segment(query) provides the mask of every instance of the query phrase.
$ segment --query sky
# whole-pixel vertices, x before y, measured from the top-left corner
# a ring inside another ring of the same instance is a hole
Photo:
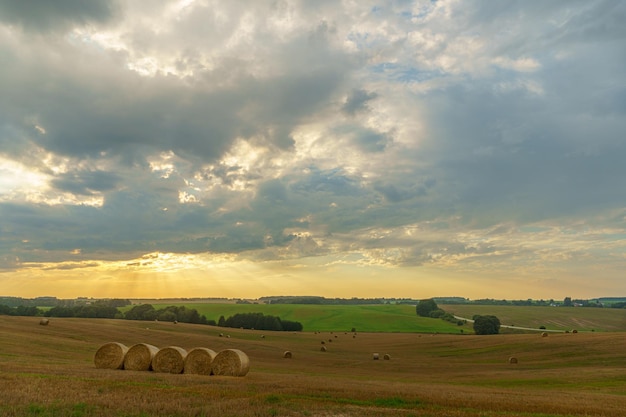
[[[0,0],[0,295],[26,297],[216,297],[253,298],[272,295],[314,295],[330,297],[427,298],[437,296],[507,299],[626,296],[626,5],[622,1],[338,0],[89,0]]]

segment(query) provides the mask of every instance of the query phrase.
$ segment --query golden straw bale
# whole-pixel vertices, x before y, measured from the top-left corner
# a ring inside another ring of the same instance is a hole
[[[548,333],[546,332],[542,332],[541,336],[543,337],[547,337],[548,335]]]
[[[508,361],[510,365],[511,364],[516,364],[518,363],[518,359],[515,357],[510,357]]]
[[[128,370],[143,371],[151,370],[152,361],[159,349],[153,345],[142,343],[133,345],[129,348],[125,356],[124,363],[124,369]]]
[[[326,346],[321,346],[321,347],[320,351],[324,352],[328,351],[327,350]]]
[[[287,358],[291,359],[292,357],[292,352],[290,351],[285,351],[283,355],[283,358]]]
[[[377,353],[373,353],[373,360],[379,360],[379,354]]]
[[[156,372],[178,374],[183,373],[185,360],[187,353],[185,349],[175,346],[170,346],[159,349],[152,361],[152,369]]]
[[[244,376],[248,373],[250,365],[248,356],[243,351],[236,349],[226,349],[218,352],[211,364],[211,371],[213,375],[234,376]]]
[[[384,360],[390,360],[391,358],[389,354],[385,354],[383,357]]]
[[[184,364],[184,373],[186,374],[211,375],[211,365],[217,353],[210,349],[202,347],[197,347],[188,351]]]
[[[94,361],[96,368],[105,369],[123,369],[125,356],[128,350],[126,346],[120,343],[115,342],[111,342],[103,345],[97,350],[94,357]]]
[[[49,324],[49,319],[45,318],[42,318],[39,322],[40,325],[44,325],[45,326]]]

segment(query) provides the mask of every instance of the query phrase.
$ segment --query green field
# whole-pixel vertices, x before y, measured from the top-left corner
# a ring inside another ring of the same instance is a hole
[[[358,331],[377,332],[419,332],[460,333],[461,328],[468,332],[469,326],[462,327],[440,320],[417,317],[414,306],[410,305],[326,305],[274,304],[192,303],[160,302],[156,301],[150,303],[157,309],[169,305],[184,306],[191,309],[196,309],[201,315],[205,315],[208,319],[217,321],[222,314],[226,318],[235,314],[257,312],[267,315],[277,316],[285,320],[296,321],[302,323],[305,331],[339,331],[348,332],[354,328]],[[127,311],[130,306],[120,310]]]
[[[182,306],[196,310],[208,319],[217,321],[222,314],[226,318],[238,313],[258,312],[263,314],[277,316],[284,320],[297,321],[303,324],[304,331],[332,331],[347,332],[354,328],[358,331],[371,332],[468,334],[474,332],[470,323],[461,327],[443,320],[417,317],[414,305],[394,304],[370,305],[251,304],[217,303],[193,303],[155,300],[149,303],[158,309],[170,305]],[[497,316],[503,325],[511,325],[534,328],[544,326],[548,329],[564,331],[574,329],[581,331],[626,331],[626,309],[596,308],[507,306],[462,305],[439,305],[446,311],[469,319],[476,314]],[[132,307],[128,306],[121,310],[126,311]]]
[[[464,305],[440,305],[444,310],[462,317],[470,318],[474,315],[494,315],[499,318],[502,324],[533,328],[538,328],[543,326],[547,329],[564,331],[576,329],[580,331],[626,331],[626,309],[570,307],[518,306],[476,305],[466,304]]]

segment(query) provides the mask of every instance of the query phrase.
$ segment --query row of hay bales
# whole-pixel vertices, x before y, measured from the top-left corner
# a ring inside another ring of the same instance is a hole
[[[107,369],[119,369],[139,371],[151,371],[164,373],[233,376],[237,377],[244,376],[248,373],[250,365],[249,357],[242,351],[237,349],[225,349],[217,353],[209,348],[197,347],[188,351],[180,347],[174,346],[165,347],[160,349],[152,345],[144,343],[135,344],[129,348],[119,342],[110,342],[101,346],[97,351],[94,358],[96,368]]]

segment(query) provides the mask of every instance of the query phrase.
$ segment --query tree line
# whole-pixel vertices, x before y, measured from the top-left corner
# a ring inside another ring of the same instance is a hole
[[[303,325],[299,322],[279,319],[280,317],[269,315],[265,315],[262,313],[238,313],[227,318],[220,316],[217,325],[221,327],[252,329],[276,331],[303,331]]]
[[[282,331],[303,331],[303,326],[300,322],[284,320],[277,316],[265,315],[261,313],[250,313],[236,314],[227,318],[221,316],[218,323],[213,320],[208,320],[205,315],[201,315],[196,309],[192,309],[181,306],[172,306],[156,309],[150,304],[145,304],[134,306],[124,314],[116,307],[104,301],[88,305],[83,305],[70,307],[66,306],[57,306],[45,311],[33,306],[22,306],[12,307],[0,304],[0,315],[57,317],[70,318],[98,318],[175,322],[210,325],[224,327]]]

